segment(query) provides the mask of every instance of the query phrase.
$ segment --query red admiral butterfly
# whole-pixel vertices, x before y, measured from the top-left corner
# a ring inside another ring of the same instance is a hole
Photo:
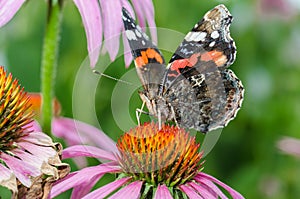
[[[183,41],[179,46],[167,66],[161,53],[148,37],[135,22],[126,9],[123,8],[123,20],[127,37],[134,57],[137,73],[143,85],[144,90],[139,93],[141,98],[146,105],[150,113],[158,118],[160,126],[163,121],[174,120],[179,127],[189,128],[193,128],[202,132],[207,132],[227,125],[229,121],[235,117],[242,104],[244,90],[241,82],[231,70],[226,68],[234,62],[236,54],[236,49],[234,41],[230,36],[229,27],[232,21],[232,16],[224,5],[218,5],[204,15],[204,16],[185,37]]]

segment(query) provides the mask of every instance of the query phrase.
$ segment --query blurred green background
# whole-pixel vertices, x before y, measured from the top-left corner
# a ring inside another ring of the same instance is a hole
[[[299,127],[300,119],[300,2],[290,0],[246,0],[242,1],[182,0],[166,0],[162,1],[154,0],[156,26],[177,31],[184,34],[209,10],[218,4],[223,3],[228,7],[234,18],[231,28],[231,35],[235,40],[238,50],[236,62],[231,67],[244,84],[245,90],[245,99],[242,108],[235,119],[224,129],[218,142],[211,153],[205,159],[205,172],[212,175],[237,190],[247,198],[285,199],[290,198],[300,198],[300,160],[294,157],[280,153],[276,146],[276,142],[283,136],[292,136],[300,139]],[[0,65],[4,65],[21,83],[28,92],[40,92],[40,69],[42,45],[46,15],[46,5],[44,1],[29,0],[7,25],[0,29]],[[55,90],[56,95],[61,103],[63,116],[72,117],[72,93],[76,75],[87,54],[85,34],[79,13],[72,0],[65,1]],[[95,106],[99,123],[103,131],[115,140],[122,134],[122,130],[116,124],[113,118],[111,108],[111,98],[114,86],[117,82],[102,77],[97,86]],[[134,67],[133,63],[128,70],[124,66],[123,58],[121,57],[111,64],[105,72],[117,79]],[[135,109],[142,105],[137,93],[130,100],[130,107],[131,116],[135,121]],[[8,197],[8,192],[0,188],[2,198]],[[166,54],[167,61],[171,54]],[[159,42],[165,39],[158,37]]]

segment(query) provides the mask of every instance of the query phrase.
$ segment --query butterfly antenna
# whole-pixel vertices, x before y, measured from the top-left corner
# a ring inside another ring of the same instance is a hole
[[[121,80],[117,78],[115,78],[111,76],[107,75],[96,70],[93,70],[93,74],[94,73],[100,76],[103,76],[110,79],[120,82],[124,83],[128,85],[134,85],[132,83],[122,80]]]

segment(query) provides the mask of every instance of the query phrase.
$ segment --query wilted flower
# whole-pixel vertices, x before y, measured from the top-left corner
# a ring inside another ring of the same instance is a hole
[[[57,152],[59,145],[52,142],[51,138],[41,132],[33,131],[31,124],[33,115],[32,111],[29,110],[31,105],[29,98],[23,88],[19,85],[17,80],[12,78],[11,73],[7,76],[2,66],[0,69],[0,145],[0,185],[9,188],[13,193],[14,197],[24,194],[28,196],[31,194],[32,189],[30,189],[33,184],[35,185],[35,191],[39,191],[39,194],[44,194],[44,190],[49,192],[52,182],[60,178],[60,171],[57,167],[62,166],[68,170],[67,165],[61,163],[58,152]],[[65,174],[69,171],[65,170]],[[21,189],[21,193],[17,190]],[[48,175],[46,177],[42,175]]]
[[[244,197],[228,186],[209,175],[202,172],[202,163],[201,159],[202,153],[198,153],[200,145],[196,143],[195,138],[190,136],[188,132],[180,128],[166,125],[159,130],[158,125],[152,123],[148,123],[132,129],[119,138],[117,145],[119,153],[115,154],[109,151],[94,147],[80,145],[69,147],[63,151],[63,158],[71,158],[81,156],[85,156],[103,159],[109,161],[97,166],[93,166],[71,173],[65,178],[58,181],[53,187],[51,191],[51,197],[54,197],[67,190],[73,188],[72,198],[104,198],[108,196],[115,199],[130,198],[188,198],[227,198],[217,185],[228,191],[232,198],[239,199]],[[118,175],[116,180],[93,191],[91,190],[98,180],[102,178],[105,173],[113,173]]]
[[[116,58],[119,48],[119,39],[123,29],[122,15],[122,7],[125,7],[131,14],[133,17],[133,9],[128,0],[73,0],[79,11],[83,22],[86,34],[88,49],[90,60],[90,64],[93,68],[97,62],[103,40],[104,38],[104,48],[109,54],[112,61]],[[157,41],[154,17],[154,8],[151,0],[132,0],[133,7],[136,11],[141,27],[146,26],[146,21],[151,28],[152,41]],[[26,0],[0,0],[0,27],[4,25],[9,21],[10,21],[15,14],[20,8],[25,1]],[[132,62],[132,58],[127,40],[124,36],[123,41],[125,50],[125,63],[127,66]]]

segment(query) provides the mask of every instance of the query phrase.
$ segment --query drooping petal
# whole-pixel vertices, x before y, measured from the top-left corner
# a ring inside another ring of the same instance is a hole
[[[0,179],[0,185],[6,187],[11,190],[12,190],[13,193],[16,193],[17,191],[17,185],[16,178],[12,171],[5,167],[1,164],[0,165],[0,174],[1,172]]]
[[[106,160],[118,161],[117,160],[113,153],[109,152],[106,151],[96,147],[91,146],[77,145],[76,146],[72,146],[67,148],[63,150],[62,157],[64,159],[76,157],[91,157],[98,158]]]
[[[208,179],[209,180],[214,181],[212,182],[216,183],[221,186],[230,193],[231,196],[235,199],[244,199],[244,197],[239,193],[224,183],[213,177],[209,175],[204,173],[200,173],[200,175],[201,175]]]
[[[203,197],[198,194],[194,189],[184,184],[182,185],[180,185],[179,188],[190,198],[196,198],[203,199]]]
[[[111,196],[110,199],[122,199],[126,198],[131,199],[138,199],[140,197],[140,193],[143,183],[142,181],[134,181]]]
[[[169,199],[173,199],[173,198],[169,190],[166,186],[167,185],[162,184],[164,185],[158,185],[157,189],[155,193],[154,199],[162,199],[160,198]]]
[[[104,36],[104,44],[109,54],[112,61],[116,58],[119,48],[119,39],[123,25],[121,12],[122,8],[121,3],[119,0],[112,1],[104,0],[100,0],[101,8],[103,15]]]
[[[152,0],[144,0],[141,5],[142,5],[145,15],[145,17],[147,21],[149,28],[150,28],[151,38],[154,43],[157,43],[157,37],[156,24],[154,18],[154,8]]]
[[[200,193],[201,196],[206,199],[206,198],[210,199],[208,198],[218,198],[218,197],[215,193],[214,195],[212,190],[211,192],[211,189],[205,186],[200,185],[194,182],[188,182],[190,183],[186,183],[191,187],[193,188],[199,193]]]
[[[134,11],[131,5],[128,0],[121,0],[122,7],[123,7],[129,12],[131,16],[135,19],[135,16]]]
[[[114,173],[119,171],[120,169],[114,166],[110,166],[111,164],[106,163],[108,164],[103,164],[96,166],[89,167],[82,169],[79,171],[71,173],[67,176],[56,183],[51,190],[51,194],[50,192],[51,197],[54,197],[67,190],[77,186],[81,186],[81,184],[97,179],[98,180],[106,173]]]
[[[26,0],[0,0],[0,27],[1,27],[11,20],[16,13],[18,11],[25,1]]]
[[[51,138],[47,135],[41,132],[33,132],[29,133],[26,137],[23,138],[26,138],[25,142],[36,143],[37,145],[48,146],[53,146],[53,143]],[[20,143],[22,143],[21,141]]]
[[[134,7],[135,11],[136,12],[139,25],[139,27],[140,25],[143,29],[146,25],[145,19],[144,12],[142,5],[144,2],[145,1],[141,2],[140,0],[132,0],[132,3]]]
[[[54,135],[61,138],[64,138],[69,145],[69,146],[81,144],[86,144],[99,147],[99,148],[116,153],[118,152],[115,142],[105,134],[97,128],[85,123],[75,120],[69,118],[59,117],[60,118],[55,118],[52,122],[52,130]]]
[[[12,156],[8,155],[4,153],[0,153],[0,159],[2,159],[8,167],[9,169],[13,171],[15,175],[22,184],[27,187],[30,187],[32,182],[31,181],[30,177],[33,176],[37,176],[41,174],[40,170],[37,168],[19,159]]]
[[[98,0],[88,0],[90,1],[82,0],[74,0],[74,2],[78,9],[81,15],[82,19],[85,29],[88,45],[88,50],[90,59],[90,63],[91,67],[95,66],[97,62],[100,50],[102,43],[102,31],[103,33],[102,20]]]
[[[97,182],[101,176],[96,176],[96,177],[88,182],[85,182],[83,183],[79,186],[74,187],[72,192],[71,199],[81,199],[88,194]]]
[[[84,197],[82,198],[85,199],[102,198],[104,198],[115,190],[117,189],[129,181],[131,179],[128,177],[124,178],[122,178],[114,181],[90,193]]]
[[[226,190],[227,190],[230,195],[235,199],[244,199],[244,197],[239,193],[227,185],[215,178],[207,174],[201,172],[194,178],[198,181],[203,182],[205,182],[203,183],[209,185],[209,182],[213,182],[219,185],[225,189]],[[215,191],[217,190],[214,186],[213,189]],[[222,197],[221,195],[218,196]]]
[[[222,199],[228,199],[225,195],[213,182],[209,180],[199,176],[200,175],[198,175],[194,177],[195,180],[200,183],[208,187],[207,189],[210,189],[212,191]]]
[[[132,0],[135,10],[137,14],[138,22],[141,27],[145,30],[143,27],[147,26],[146,25],[146,19],[150,28],[151,38],[154,43],[157,43],[157,37],[156,26],[154,18],[154,8],[153,4],[151,0],[146,0],[142,1],[138,0]]]
[[[24,126],[25,129],[28,129],[28,131],[33,132],[41,132],[42,131],[41,127],[38,122],[34,121],[32,121],[32,122]]]

